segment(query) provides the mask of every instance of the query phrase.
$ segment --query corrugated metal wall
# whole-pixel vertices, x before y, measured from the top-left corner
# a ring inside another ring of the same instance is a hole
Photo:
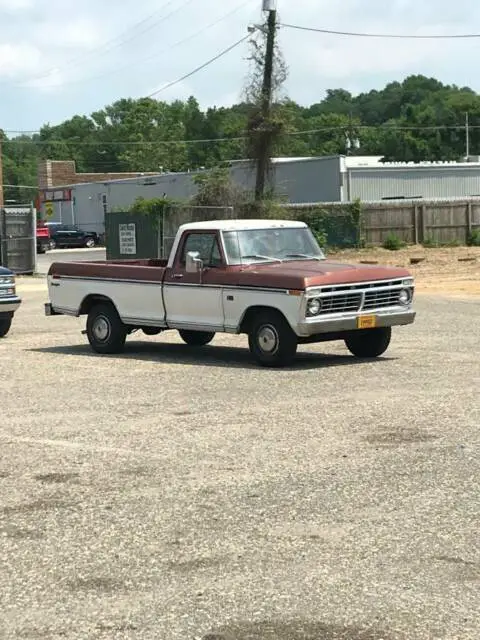
[[[350,194],[352,199],[359,198],[363,201],[374,201],[392,197],[407,198],[415,198],[419,197],[427,199],[461,197],[466,198],[480,195],[480,167],[435,167],[395,168],[349,169]]]

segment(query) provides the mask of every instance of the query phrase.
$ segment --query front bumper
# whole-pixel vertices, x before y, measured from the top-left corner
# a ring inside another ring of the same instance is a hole
[[[391,327],[411,324],[415,321],[416,312],[410,309],[396,311],[379,310],[363,314],[356,313],[327,316],[321,318],[320,316],[306,319],[297,326],[296,332],[298,336],[306,338],[324,333],[333,333],[353,331],[358,329],[358,318],[364,315],[375,316],[376,320],[375,327]]]
[[[9,296],[11,297],[0,298],[0,314],[6,313],[11,314],[15,313],[21,305],[21,299],[17,296]]]

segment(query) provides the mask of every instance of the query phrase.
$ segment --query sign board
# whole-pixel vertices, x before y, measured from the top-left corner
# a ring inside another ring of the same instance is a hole
[[[136,247],[136,223],[130,223],[128,224],[119,224],[119,239],[120,255],[135,255],[137,250]]]
[[[54,206],[53,202],[47,200],[44,204],[45,218],[49,218],[53,217],[54,213]]]
[[[44,191],[40,192],[40,199],[44,201],[72,201],[72,189],[59,189],[61,190],[48,191]]]

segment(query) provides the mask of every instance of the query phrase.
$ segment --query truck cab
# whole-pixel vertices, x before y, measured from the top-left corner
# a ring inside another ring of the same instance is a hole
[[[252,355],[259,364],[266,366],[283,366],[292,362],[299,344],[336,340],[343,340],[351,353],[359,357],[378,357],[389,347],[392,327],[410,324],[416,319],[413,308],[414,282],[410,273],[402,268],[341,264],[328,261],[308,226],[302,222],[278,220],[225,220],[186,224],[179,228],[168,260],[122,260],[52,264],[48,276],[50,301],[46,306],[46,314],[87,315],[87,335],[92,348],[99,353],[113,353],[122,350],[128,334],[140,329],[149,335],[176,329],[184,341],[191,346],[202,346],[212,341],[216,333],[247,334]]]

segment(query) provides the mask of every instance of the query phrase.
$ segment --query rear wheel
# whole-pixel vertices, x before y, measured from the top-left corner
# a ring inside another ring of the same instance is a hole
[[[0,317],[0,338],[1,338],[5,337],[8,333],[11,327],[12,322],[12,318],[10,317]]]
[[[182,339],[187,345],[192,346],[204,346],[208,344],[214,339],[215,333],[213,332],[190,331],[186,330],[180,330],[179,333]]]
[[[113,305],[108,303],[99,303],[90,310],[87,320],[87,334],[90,345],[95,352],[102,354],[112,354],[121,352],[123,350],[127,334],[127,328],[123,323]]]
[[[353,332],[345,339],[345,343],[350,352],[355,356],[361,358],[375,358],[381,356],[387,349],[391,340],[391,327],[384,327],[375,329],[359,330]]]
[[[49,246],[50,250],[55,250],[57,247],[57,242],[56,244],[55,240],[51,239],[49,242]]]
[[[87,238],[85,242],[85,247],[88,248],[93,248],[95,245],[95,240],[92,238]]]
[[[272,311],[259,314],[250,324],[249,339],[249,346],[251,354],[260,365],[270,367],[279,367],[291,365],[295,357],[298,343],[297,337],[283,316],[277,312]]]

